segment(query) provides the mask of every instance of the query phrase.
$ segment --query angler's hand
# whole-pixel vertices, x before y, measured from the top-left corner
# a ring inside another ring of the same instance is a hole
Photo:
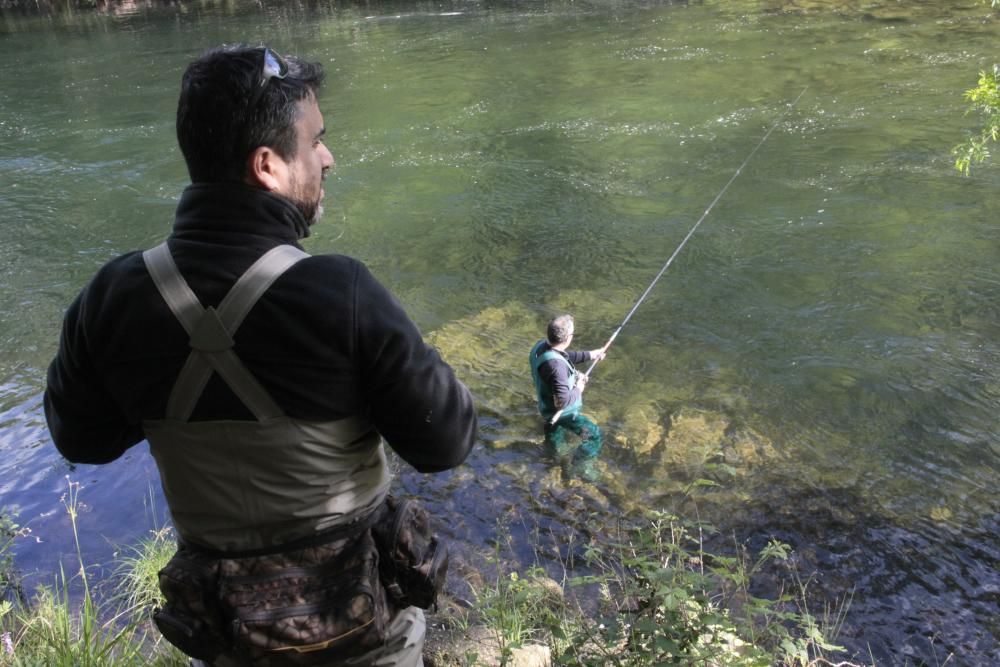
[[[578,373],[576,383],[577,389],[578,387],[582,393],[589,379],[588,375],[584,373]]]
[[[607,353],[608,345],[606,345],[603,347],[598,349],[590,350],[589,353],[591,360],[596,361],[600,361],[605,358]]]

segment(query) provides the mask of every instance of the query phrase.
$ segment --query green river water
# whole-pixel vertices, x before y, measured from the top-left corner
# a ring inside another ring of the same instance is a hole
[[[862,658],[892,664],[1000,664],[1000,269],[1000,164],[995,157],[965,177],[954,171],[950,149],[978,129],[983,119],[966,115],[962,92],[1000,57],[1000,15],[983,1],[782,1],[594,2],[241,3],[122,4],[114,12],[0,13],[0,490],[3,506],[32,531],[17,542],[18,564],[28,583],[46,582],[75,555],[61,499],[68,480],[81,483],[83,556],[99,570],[117,550],[166,520],[155,469],[143,444],[110,466],[68,466],[52,448],[40,408],[45,369],[55,351],[62,312],[97,267],[120,252],[152,246],[166,235],[187,175],[172,132],[179,80],[185,66],[206,47],[233,42],[262,43],[324,63],[329,79],[320,99],[337,168],[327,183],[326,217],[304,245],[309,252],[340,252],[360,258],[387,284],[477,397],[482,440],[463,469],[426,478],[401,470],[400,485],[429,499],[467,568],[484,562],[501,531],[513,540],[512,561],[553,567],[622,514],[693,506],[684,489],[701,477],[720,483],[695,494],[699,515],[720,527],[720,549],[736,541],[756,550],[773,537],[789,542],[821,601],[854,595],[839,641]],[[565,482],[543,455],[526,356],[552,314],[566,309],[577,316],[577,344],[596,348],[609,336],[699,217],[774,123],[775,127],[623,331],[587,390],[586,407],[606,429],[602,481],[594,487]]]

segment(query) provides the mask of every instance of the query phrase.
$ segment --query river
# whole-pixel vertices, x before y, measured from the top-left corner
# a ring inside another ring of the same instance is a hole
[[[177,197],[188,181],[172,130],[180,73],[203,49],[223,43],[263,43],[322,62],[329,76],[320,100],[337,169],[327,182],[327,216],[304,247],[359,257],[391,289],[477,397],[482,441],[462,469],[427,478],[400,469],[399,485],[427,498],[470,567],[490,555],[499,534],[510,538],[512,561],[556,567],[574,545],[600,538],[598,527],[645,508],[691,510],[720,527],[718,543],[759,549],[772,537],[788,542],[814,596],[828,602],[853,594],[839,640],[856,658],[889,665],[1000,664],[1000,225],[1000,161],[995,157],[961,176],[949,151],[979,128],[983,119],[966,113],[962,93],[1000,57],[1000,14],[978,1],[909,2],[844,0],[481,2],[120,4],[114,12],[2,12],[0,43],[0,488],[4,508],[31,532],[17,540],[17,563],[28,585],[51,583],[60,563],[73,571],[73,541],[62,499],[70,482],[80,484],[83,559],[102,577],[117,551],[168,520],[156,472],[144,443],[108,467],[70,466],[56,454],[45,427],[40,400],[64,309],[99,265],[122,252],[154,245],[168,233]],[[526,355],[554,312],[574,312],[579,346],[596,348],[609,336],[687,233],[772,126],[772,130],[622,332],[588,388],[585,405],[606,430],[602,480],[594,489],[564,483],[543,456]],[[703,477],[719,486],[688,489]]]

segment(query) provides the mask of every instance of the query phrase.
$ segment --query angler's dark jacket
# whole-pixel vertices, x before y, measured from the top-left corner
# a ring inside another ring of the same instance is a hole
[[[555,412],[568,406],[579,406],[582,400],[582,392],[575,385],[575,365],[593,359],[589,351],[555,350],[545,339],[537,343],[532,350],[530,360],[533,367],[537,366],[536,377],[536,392],[538,396],[539,410],[546,419],[552,416]],[[561,356],[565,362],[553,359],[538,361],[548,352]]]
[[[457,466],[467,457],[476,436],[476,416],[470,393],[422,337],[395,298],[356,260],[336,254],[304,258],[276,280],[248,315],[235,336],[235,353],[291,419],[324,422],[360,415],[367,417],[390,446],[419,472],[436,472]],[[188,336],[158,292],[138,251],[106,263],[72,304],[65,317],[59,352],[49,369],[44,408],[54,442],[62,455],[72,462],[101,463],[112,461],[144,438],[142,422],[163,418],[169,393],[189,352]],[[239,276],[264,253],[279,244],[293,244],[309,233],[305,220],[287,200],[241,184],[202,184],[190,186],[181,197],[168,246],[181,273],[203,305],[216,307]],[[253,420],[252,414],[214,373],[190,420]]]

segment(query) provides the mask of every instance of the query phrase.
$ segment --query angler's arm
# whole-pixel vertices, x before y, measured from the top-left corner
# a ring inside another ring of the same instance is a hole
[[[425,344],[418,330],[396,299],[363,268],[359,277],[358,336],[360,355],[366,365],[363,370],[373,422],[390,446],[408,463],[421,472],[436,472],[459,466],[469,454],[477,436],[477,417],[471,394],[435,349]]]
[[[85,310],[85,295],[82,294],[70,307],[64,321],[59,350],[48,371],[44,402],[45,415],[53,441],[59,452],[68,460],[75,463],[106,463],[114,460],[143,438],[140,426],[129,424],[99,378],[93,366],[86,342],[83,324],[83,314]]]

